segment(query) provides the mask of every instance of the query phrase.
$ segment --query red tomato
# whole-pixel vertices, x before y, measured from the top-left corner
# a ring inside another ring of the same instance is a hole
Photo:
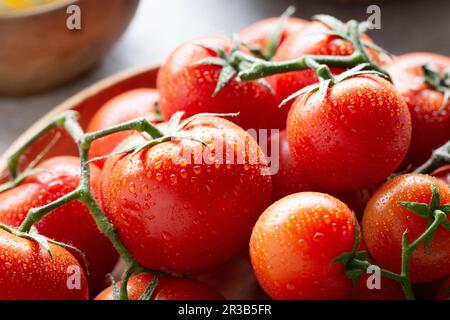
[[[155,116],[155,104],[159,99],[159,94],[157,90],[153,89],[146,89],[142,88],[128,91],[117,96],[109,101],[96,112],[90,121],[87,127],[87,132],[91,132],[105,129],[141,117],[150,118]],[[92,144],[89,155],[91,159],[103,156],[110,154],[119,143],[132,134],[132,131],[122,131],[102,138],[95,141]],[[96,160],[96,164],[102,168],[106,159]]]
[[[247,247],[246,250],[227,263],[208,273],[199,275],[195,278],[207,284],[219,292],[228,300],[267,300],[268,297],[260,286],[254,274]]]
[[[183,273],[198,273],[208,271],[229,260],[243,249],[250,236],[251,230],[259,215],[270,202],[271,194],[271,181],[265,156],[251,136],[239,127],[224,119],[211,117],[196,120],[186,127],[184,133],[202,141],[208,146],[189,140],[173,141],[159,144],[141,151],[133,157],[125,155],[108,159],[102,177],[102,198],[105,211],[116,227],[119,235],[132,254],[141,264],[150,269],[160,269]],[[126,140],[118,146],[117,151],[146,142],[141,135],[135,135]]]
[[[0,300],[87,300],[89,297],[89,291],[87,281],[84,272],[77,260],[66,250],[61,247],[51,244],[50,245],[51,256],[36,242],[16,236],[0,228]],[[74,285],[73,289],[67,284]],[[68,278],[72,276],[74,281]],[[75,278],[79,276],[79,280]]]
[[[330,31],[330,28],[323,23],[315,21],[308,24],[301,32],[293,34],[285,40],[278,50],[274,60],[277,61],[283,61],[295,59],[305,55],[331,55],[342,56],[351,55],[354,51],[353,46],[347,41],[335,36],[324,34],[324,32]],[[301,71],[290,72],[269,77],[268,81],[272,86],[276,93],[279,102],[286,98],[295,92],[318,81],[314,70],[303,70]],[[386,57],[370,49],[368,51],[371,58],[376,62],[380,64],[384,64]],[[346,70],[339,68],[330,68],[334,74],[338,74]],[[372,42],[368,36],[362,35],[362,39]],[[284,109],[290,109],[286,105]]]
[[[215,52],[201,46],[216,46],[228,52],[230,51],[231,43],[228,39],[219,37],[204,37],[184,43],[174,51],[160,69],[157,86],[161,96],[160,107],[162,114],[167,121],[176,111],[185,111],[185,116],[191,116],[198,113],[208,112],[219,113],[240,113],[238,117],[230,119],[245,129],[276,128],[280,125],[285,125],[285,119],[278,117],[278,110],[274,95],[266,88],[256,81],[246,82],[240,82],[234,78],[223,87],[217,95],[213,95],[223,67],[215,65],[197,65],[196,63],[206,58],[218,57]]]
[[[411,136],[411,121],[408,109],[402,98],[389,82],[377,76],[365,75],[349,78],[330,87],[323,102],[320,93],[316,91],[304,99],[300,97],[295,101],[288,118],[287,130],[289,144],[294,158],[302,169],[306,177],[312,182],[328,190],[346,192],[364,189],[381,182],[394,172],[402,162],[408,150]]]
[[[261,215],[254,228],[250,243],[250,254],[255,273],[261,285],[273,299],[341,299],[350,298],[352,289],[352,281],[345,275],[343,265],[331,262],[343,253],[351,251],[355,240],[354,217],[349,208],[343,203],[335,198],[325,194],[310,192],[304,192],[285,197],[272,205]]]
[[[302,169],[293,158],[289,146],[286,133],[284,130],[279,136],[274,138],[279,138],[279,169],[277,173],[272,176],[273,188],[273,199],[278,200],[288,195],[300,192],[309,191],[321,191],[322,188],[310,182],[305,176]]]
[[[404,162],[406,166],[410,164],[416,166],[421,164],[430,157],[433,150],[442,145],[450,139],[450,101],[443,109],[443,94],[433,88],[419,79],[423,76],[422,66],[427,63],[431,63],[440,69],[441,72],[450,67],[450,58],[446,56],[430,53],[411,53],[396,57],[393,63],[388,66],[387,69],[391,76],[395,85],[404,98],[410,110],[412,119],[412,137],[410,150]]]
[[[89,263],[88,270],[88,279],[92,292],[101,289],[105,281],[105,275],[112,271],[118,259],[118,255],[108,239],[100,233],[87,207],[80,202],[73,201],[55,210],[43,218],[40,222],[35,225],[39,233],[57,241],[75,246],[85,254]],[[52,158],[41,163],[38,167],[41,171],[29,177],[18,187],[0,194],[0,222],[13,227],[19,227],[31,208],[43,206],[57,199],[74,190],[79,185],[80,163],[80,158],[66,156]],[[95,165],[91,165],[91,181],[94,194],[99,195],[100,170]],[[80,263],[84,265],[80,257]]]
[[[310,182],[305,176],[302,169],[293,158],[288,143],[286,132],[284,131],[277,136],[273,136],[272,138],[279,139],[279,169],[277,173],[272,176],[273,188],[273,199],[278,200],[286,196],[296,193],[308,191],[313,191],[327,193],[339,199],[348,205],[357,214],[358,218],[362,217],[365,206],[370,196],[370,190],[361,190],[353,192],[330,192]]]
[[[243,30],[239,33],[239,37],[242,43],[249,44],[260,47],[261,48],[265,48],[268,42],[272,35],[276,30],[280,22],[280,17],[273,17],[267,19],[261,20],[251,25]],[[279,45],[281,45],[287,37],[297,33],[301,31],[306,25],[310,23],[309,21],[300,18],[290,17],[284,22],[283,27],[280,38]]]
[[[438,169],[432,173],[432,177],[433,176],[440,180],[448,185],[450,185],[450,165],[446,165]]]
[[[440,290],[437,297],[435,297],[439,300],[450,300],[450,277],[449,277]]]
[[[445,184],[430,176],[414,174],[408,174],[394,178],[383,185],[371,198],[366,208],[363,218],[363,232],[367,248],[377,263],[382,267],[394,272],[400,272],[402,239],[403,234],[407,229],[409,236],[409,242],[413,241],[423,233],[428,228],[428,221],[404,208],[397,202],[401,201],[410,202],[429,203],[432,195],[431,187],[434,182],[440,193],[442,205],[450,202],[450,190]],[[424,243],[412,253],[410,268],[412,282],[428,282],[446,276],[450,269],[450,232],[439,226],[433,240],[430,253],[426,252]]]
[[[223,300],[224,298],[218,293],[201,282],[192,279],[184,278],[172,278],[160,276],[158,278],[158,283],[151,300]],[[153,275],[147,274],[140,274],[131,277],[128,282],[127,287],[128,296],[129,300],[138,300],[146,290],[150,284],[153,278]],[[99,294],[94,300],[114,300],[112,285]],[[121,284],[119,281],[117,285],[119,289]]]
[[[355,291],[352,298],[355,300],[405,300],[405,295],[402,288],[401,284],[398,282],[385,277],[381,277],[380,285],[380,289],[369,289],[367,283],[369,276],[365,274],[357,279]]]

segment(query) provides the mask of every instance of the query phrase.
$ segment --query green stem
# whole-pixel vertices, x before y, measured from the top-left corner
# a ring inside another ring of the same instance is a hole
[[[320,55],[305,55],[293,60],[273,62],[255,58],[238,51],[233,54],[233,59],[240,61],[245,61],[251,66],[239,72],[239,78],[243,81],[250,81],[266,77],[271,75],[308,69],[311,69],[309,61],[313,60],[320,65],[325,65],[329,67],[352,68],[363,63],[367,63],[369,68],[384,74],[389,78],[389,74],[382,68],[375,63],[368,55],[361,40],[359,28],[359,23],[352,19],[348,24],[349,35],[348,40],[353,44],[354,48],[353,54],[346,56]]]
[[[50,203],[44,206],[37,208],[30,209],[25,219],[20,226],[18,230],[21,232],[29,232],[32,226],[36,223],[40,221],[47,214],[63,205],[68,203],[79,198],[80,194],[80,188],[73,191]]]

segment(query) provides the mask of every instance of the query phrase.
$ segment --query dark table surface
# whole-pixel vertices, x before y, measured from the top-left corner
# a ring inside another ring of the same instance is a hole
[[[368,4],[378,4],[381,8],[382,30],[373,31],[371,35],[377,42],[393,53],[398,54],[414,51],[430,51],[450,55],[450,0],[397,0],[373,1],[363,4],[342,4],[346,1],[316,0],[141,0],[141,4],[134,20],[118,44],[105,59],[90,72],[82,77],[64,86],[36,96],[10,98],[0,96],[0,152],[4,151],[11,142],[25,129],[49,110],[75,93],[100,79],[124,69],[161,62],[170,51],[180,43],[191,38],[207,34],[219,34],[228,35],[243,28],[256,20],[271,16],[277,16],[292,3],[297,7],[296,16],[307,18],[318,13],[332,14],[343,20],[354,18],[361,20],[367,19],[366,10]]]

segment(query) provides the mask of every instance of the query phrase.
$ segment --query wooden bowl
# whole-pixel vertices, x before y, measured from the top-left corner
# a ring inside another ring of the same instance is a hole
[[[158,66],[147,67],[125,71],[105,79],[91,86],[70,98],[45,115],[31,127],[22,134],[7,150],[0,158],[0,176],[5,180],[7,176],[6,167],[6,161],[20,146],[37,132],[41,128],[57,115],[66,110],[74,110],[80,113],[80,121],[83,127],[85,127],[95,112],[106,102],[115,96],[126,91],[139,88],[154,88],[156,85],[156,79],[158,70]],[[78,155],[76,146],[68,135],[63,133],[57,143],[48,154],[47,157],[59,155]],[[35,143],[23,158],[21,165],[24,166],[30,162],[34,157],[42,151],[43,147],[52,140],[56,133],[56,130],[46,135],[39,141]]]
[[[0,94],[7,95],[19,95],[36,93],[63,83],[86,71],[105,55],[126,29],[136,10],[139,0],[67,0],[47,6],[38,7],[34,10],[0,15]],[[66,13],[68,5],[77,4],[81,10],[81,30],[69,30],[66,26],[66,20],[70,16]]]

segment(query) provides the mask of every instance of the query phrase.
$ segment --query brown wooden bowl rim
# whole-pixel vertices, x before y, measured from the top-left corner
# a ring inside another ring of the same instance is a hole
[[[65,110],[69,110],[78,105],[85,100],[106,89],[116,84],[149,71],[156,70],[159,68],[160,64],[156,63],[150,65],[132,68],[121,71],[96,82],[70,97],[45,114],[31,126],[27,129],[16,139],[12,143],[0,157],[0,173],[5,171],[7,164],[7,160],[17,149],[21,145],[26,141],[36,132],[46,124],[51,119]]]

